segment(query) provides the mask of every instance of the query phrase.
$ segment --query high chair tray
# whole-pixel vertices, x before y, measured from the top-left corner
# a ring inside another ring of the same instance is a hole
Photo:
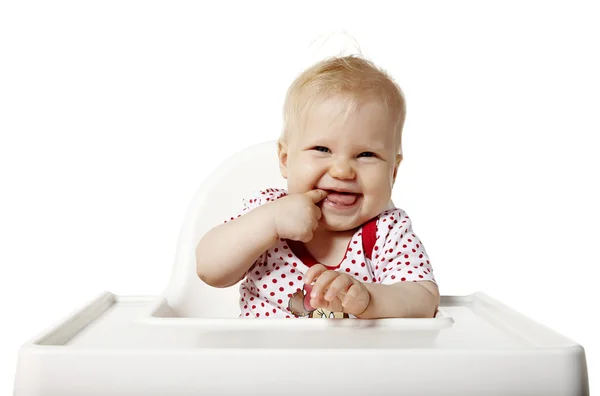
[[[232,319],[178,317],[163,296],[136,297],[115,295],[106,292],[47,331],[41,333],[20,348],[14,395],[238,395],[362,395],[366,393],[377,395],[407,394],[414,395],[585,395],[589,393],[584,349],[569,339],[516,312],[483,293],[461,296],[444,296],[437,317],[430,319],[393,319],[371,320],[345,319]]]

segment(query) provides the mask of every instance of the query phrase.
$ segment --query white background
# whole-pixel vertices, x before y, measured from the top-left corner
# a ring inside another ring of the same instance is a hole
[[[10,394],[20,344],[105,290],[118,294],[159,294],[167,283],[185,210],[201,182],[224,158],[252,144],[277,138],[281,125],[281,104],[288,84],[299,71],[324,53],[332,56],[341,44],[320,47],[310,44],[321,35],[344,29],[356,39],[364,54],[394,75],[407,95],[408,111],[404,142],[404,157],[393,198],[407,212],[430,255],[442,295],[464,295],[480,290],[585,346],[592,391],[599,387],[600,354],[596,270],[600,265],[599,240],[600,101],[599,12],[591,2],[428,2],[363,2],[229,3],[131,1],[71,2],[3,2],[0,6],[0,242],[2,320],[0,342],[0,394]]]

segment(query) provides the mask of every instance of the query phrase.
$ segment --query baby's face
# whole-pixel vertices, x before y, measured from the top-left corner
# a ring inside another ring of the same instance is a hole
[[[302,193],[315,189],[323,189],[330,193],[319,205],[322,211],[321,225],[330,230],[343,231],[356,228],[386,209],[390,199],[396,172],[401,157],[397,153],[397,144],[396,135],[388,118],[385,106],[375,101],[364,102],[355,112],[344,118],[345,101],[337,96],[314,105],[308,116],[304,130],[290,134],[280,152],[280,163],[282,175],[287,178],[289,194]]]

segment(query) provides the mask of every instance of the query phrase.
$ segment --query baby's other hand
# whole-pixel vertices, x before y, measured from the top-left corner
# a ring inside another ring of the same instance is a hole
[[[357,316],[365,312],[370,302],[370,294],[365,284],[346,274],[335,271],[329,270],[322,264],[316,264],[309,269],[305,275],[304,282],[309,285],[314,281],[316,282],[312,287],[310,305],[315,308],[323,308],[333,312],[343,312]]]
[[[273,216],[275,231],[278,238],[283,239],[287,239],[304,242],[309,242],[313,237],[313,233],[316,228],[321,217],[321,209],[316,205],[321,201],[327,197],[328,193],[323,190],[315,189],[302,194],[294,194],[279,199],[272,204]]]

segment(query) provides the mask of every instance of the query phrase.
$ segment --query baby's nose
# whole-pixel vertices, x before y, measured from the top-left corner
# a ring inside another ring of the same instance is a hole
[[[329,174],[332,178],[343,179],[347,180],[348,179],[355,179],[355,170],[348,161],[336,161],[329,169]]]

